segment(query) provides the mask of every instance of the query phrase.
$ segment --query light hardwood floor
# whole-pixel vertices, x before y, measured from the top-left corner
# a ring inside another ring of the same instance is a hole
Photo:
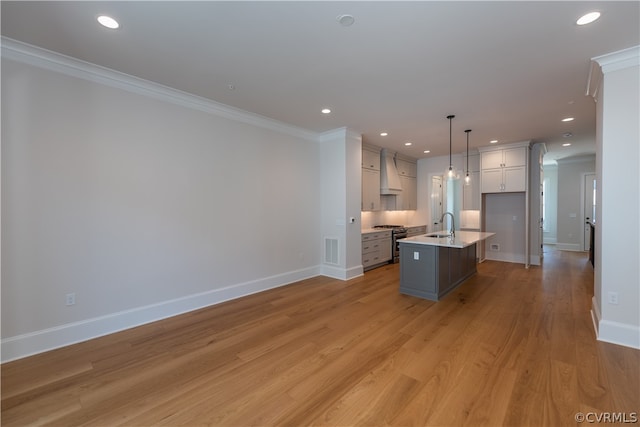
[[[398,294],[399,265],[390,265],[366,273],[364,277],[345,282],[319,277],[80,344],[2,365],[2,426],[41,424],[66,426],[87,425],[219,425],[223,426],[272,425],[300,426],[304,425],[529,426],[553,426],[576,425],[575,413],[625,413],[627,420],[640,410],[640,351],[596,341],[589,312],[593,290],[593,271],[584,254],[548,250],[543,266],[526,269],[521,265],[488,261],[479,265],[478,274],[438,303]]]

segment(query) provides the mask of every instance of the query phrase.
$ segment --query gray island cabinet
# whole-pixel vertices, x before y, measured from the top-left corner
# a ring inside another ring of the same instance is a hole
[[[494,233],[467,232],[458,231],[454,240],[449,237],[439,238],[428,235],[418,236],[400,240],[400,293],[437,301],[457,287],[476,272],[476,243],[493,235]]]

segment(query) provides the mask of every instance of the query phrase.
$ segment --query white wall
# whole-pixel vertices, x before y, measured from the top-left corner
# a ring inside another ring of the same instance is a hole
[[[483,194],[483,213],[484,231],[497,233],[486,240],[484,257],[489,260],[493,260],[520,263],[525,263],[526,259],[525,251],[526,247],[525,241],[527,228],[525,226],[526,198],[524,191],[517,193],[497,193]],[[498,244],[498,248],[492,249],[492,245]]]
[[[150,97],[8,59],[3,45],[2,84],[2,358],[7,360],[93,337],[318,274],[321,257],[320,208],[321,175],[319,143],[288,132],[265,128],[263,119],[239,121],[162,100],[162,94]],[[76,305],[65,306],[65,294],[76,293]]]
[[[582,251],[584,247],[584,191],[584,174],[595,172],[595,156],[580,157],[557,160],[558,186],[557,223],[557,239],[556,248],[566,250]]]
[[[638,121],[640,114],[640,45],[630,49],[593,59],[600,65],[603,75],[597,106],[596,172],[598,185],[597,196],[601,202],[597,206],[594,298],[593,303],[593,315],[599,339],[640,349],[640,222],[640,132]],[[618,304],[609,303],[610,292],[618,295]]]

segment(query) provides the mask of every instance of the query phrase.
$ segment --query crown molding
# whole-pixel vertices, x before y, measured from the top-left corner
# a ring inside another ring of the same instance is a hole
[[[316,135],[316,140],[319,142],[324,142],[338,139],[357,138],[355,139],[361,138],[361,133],[345,127],[330,130]]]
[[[597,101],[598,97],[598,93],[601,87],[603,77],[606,73],[623,69],[635,66],[640,66],[640,45],[592,58],[586,85],[585,95],[593,97]]]
[[[482,146],[477,148],[478,152],[484,152],[500,150],[504,149],[513,148],[525,147],[530,148],[532,144],[532,140],[523,141],[511,143],[498,144],[489,146]]]
[[[592,61],[596,63],[600,66],[603,73],[606,73],[635,66],[640,66],[640,45],[607,54],[592,58]]]
[[[130,75],[65,55],[5,37],[1,37],[1,57],[52,71],[141,95],[228,119],[312,141],[318,141],[318,133],[294,126],[202,97]]]
[[[557,164],[583,163],[596,161],[595,160],[595,154],[590,154],[586,155],[581,155],[569,157],[558,159],[555,160]]]

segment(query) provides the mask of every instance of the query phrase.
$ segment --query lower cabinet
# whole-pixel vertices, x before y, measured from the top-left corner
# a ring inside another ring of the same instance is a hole
[[[400,243],[400,292],[406,294],[431,300],[437,301],[453,290],[468,278],[476,273],[476,244],[471,245],[464,248],[456,248],[418,244]]]
[[[391,231],[380,231],[382,232],[367,233],[362,235],[362,260],[363,268],[365,271],[386,263],[392,259],[392,244]]]
[[[427,227],[426,225],[422,225],[420,226],[413,226],[407,227],[407,237],[409,237],[426,234],[427,232]]]

